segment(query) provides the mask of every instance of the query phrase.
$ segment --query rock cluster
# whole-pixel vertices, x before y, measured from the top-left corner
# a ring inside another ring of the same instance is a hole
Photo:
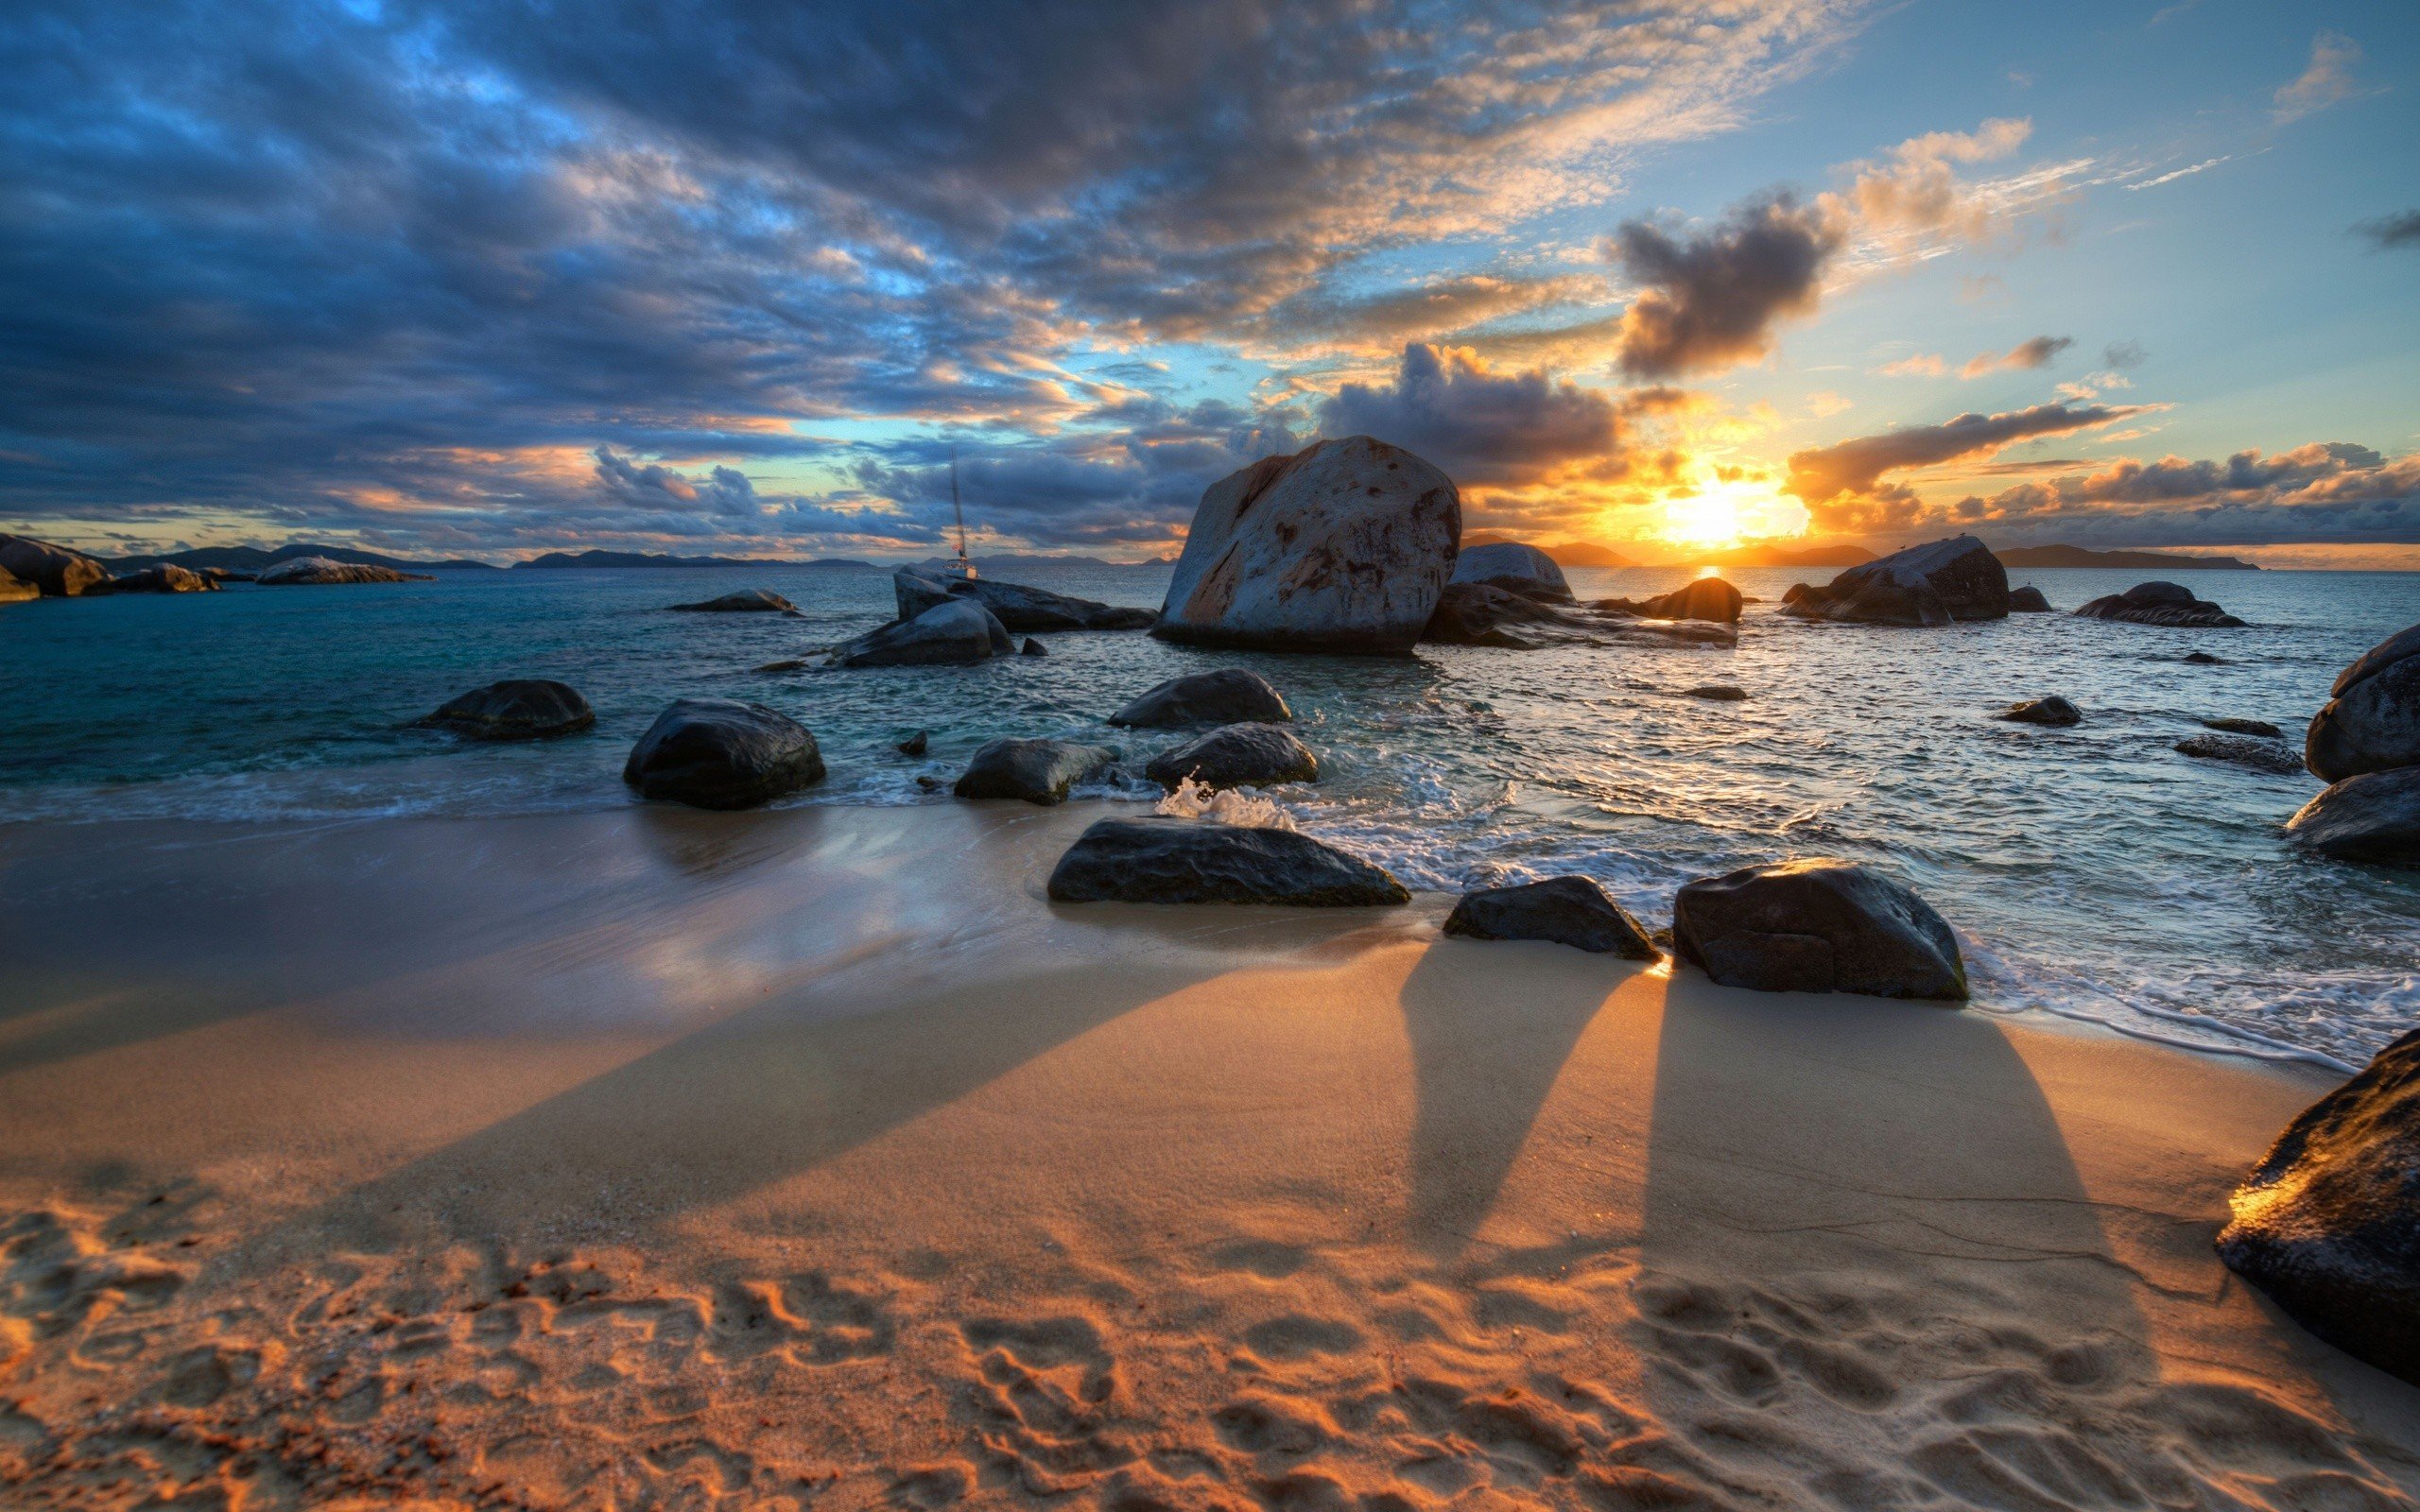
[[[2093,599],[2073,611],[2078,617],[2178,627],[2240,627],[2245,622],[2226,612],[2216,603],[2196,598],[2190,591],[2173,582],[2156,580],[2138,584],[2121,593]]]
[[[935,607],[957,599],[978,604],[1011,631],[1149,628],[1159,617],[1150,610],[1115,606],[1031,587],[986,579],[959,579],[909,565],[892,574],[897,618],[905,623]]]
[[[2389,637],[2356,660],[2335,679],[2329,699],[2308,726],[2304,759],[2310,772],[2332,784],[2289,820],[2288,833],[2301,846],[2342,859],[2420,865],[2420,625]]]
[[[1826,586],[1794,585],[1784,596],[1782,612],[1802,618],[1844,622],[1934,627],[1963,621],[2004,618],[2012,607],[2005,569],[1981,541],[1968,534],[1909,548],[1846,570]]]
[[[109,581],[108,569],[93,558],[47,542],[15,535],[0,534],[0,570],[22,581],[32,584],[43,597],[82,596]]]
[[[405,573],[392,569],[362,563],[343,562],[321,557],[292,558],[264,569],[254,580],[262,586],[311,586],[361,584],[379,584],[437,580],[428,575]]]

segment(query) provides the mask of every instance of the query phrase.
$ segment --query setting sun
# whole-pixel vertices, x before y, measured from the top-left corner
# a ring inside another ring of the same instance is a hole
[[[1715,548],[1732,546],[1748,540],[1804,535],[1808,522],[1807,510],[1798,500],[1780,494],[1772,483],[1755,479],[1711,480],[1693,493],[1667,501],[1662,535],[1676,545]]]

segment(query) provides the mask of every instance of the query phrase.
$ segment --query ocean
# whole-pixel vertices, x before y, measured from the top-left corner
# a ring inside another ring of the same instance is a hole
[[[2171,745],[2222,714],[2274,721],[2295,747],[2337,672],[2364,648],[2420,618],[2420,574],[2223,572],[2174,575],[2250,623],[2244,629],[2182,630],[2038,615],[1931,630],[1801,624],[1774,612],[1789,583],[1829,572],[1732,571],[1752,604],[1737,649],[1644,644],[1534,650],[1430,646],[1404,661],[1205,652],[1127,632],[1043,634],[1049,654],[963,668],[754,672],[870,628],[891,615],[890,576],[877,570],[768,568],[452,572],[430,583],[49,601],[0,609],[0,689],[11,716],[0,751],[0,850],[9,823],[169,817],[250,822],[583,809],[633,802],[618,777],[628,747],[667,700],[689,694],[761,701],[814,730],[831,776],[793,803],[936,804],[976,747],[996,735],[1058,736],[1118,745],[1138,765],[1171,737],[1101,723],[1125,699],[1164,678],[1229,662],[1257,669],[1286,693],[1324,767],[1322,782],[1275,794],[1300,828],[1385,864],[1414,887],[1447,890],[1577,870],[1595,877],[1651,925],[1668,921],[1673,888],[1689,879],[1787,855],[1832,855],[1873,864],[1914,885],[1961,931],[1980,1010],[2085,1018],[2132,1034],[2236,1053],[2357,1065],[2420,1017],[2420,875],[2304,857],[2283,845],[2279,827],[2320,782],[2178,755]],[[494,747],[408,727],[465,688],[515,675],[558,678],[583,690],[599,714],[595,730],[561,742]],[[1020,571],[1019,580],[1116,603],[1157,607],[1167,569],[1057,566]],[[2015,572],[2063,610],[2151,575],[2077,570]],[[784,593],[804,616],[669,614],[668,605],[756,585]],[[1684,568],[1572,572],[1582,597],[1662,592],[1693,576]],[[2084,723],[2056,730],[1994,720],[2009,701],[2052,694],[2076,701]],[[1703,702],[1681,691],[1712,680],[1741,685],[1744,702]],[[1092,794],[1149,805],[1157,790],[1113,779]],[[931,736],[922,759],[892,748],[918,729]]]

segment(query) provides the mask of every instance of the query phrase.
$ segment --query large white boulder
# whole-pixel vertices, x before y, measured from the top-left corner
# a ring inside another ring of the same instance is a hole
[[[1322,442],[1293,455],[1267,457],[1210,487],[1200,504],[1154,634],[1172,641],[1276,650],[1407,654],[1425,628],[1455,567],[1461,535],[1460,496],[1451,478],[1416,455],[1366,436]]]
[[[1543,550],[1522,542],[1501,541],[1464,548],[1460,554],[1450,579],[1451,583],[1486,585],[1529,596],[1571,603],[1573,596],[1560,566]]]

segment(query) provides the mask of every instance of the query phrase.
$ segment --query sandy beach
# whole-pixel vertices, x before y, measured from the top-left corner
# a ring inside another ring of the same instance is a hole
[[[1555,946],[1441,939],[1444,897],[1377,912],[1050,905],[1047,868],[1096,806],[959,805],[717,815],[680,810],[307,825],[16,825],[0,839],[0,1500],[13,1507],[2380,1507],[2420,1490],[2420,1394],[2308,1338],[2211,1256],[2228,1189],[2329,1076],[1904,1002],[1752,994]]]

